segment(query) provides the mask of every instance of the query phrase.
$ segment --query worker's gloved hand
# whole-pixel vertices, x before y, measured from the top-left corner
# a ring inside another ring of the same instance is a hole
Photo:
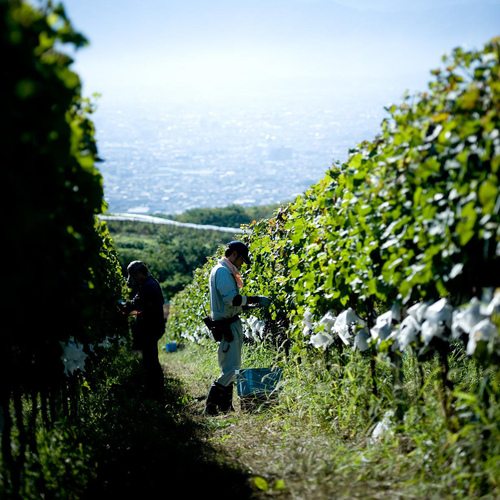
[[[271,303],[271,301],[268,297],[262,296],[258,296],[258,304],[264,307],[269,307]]]
[[[264,296],[248,296],[247,299],[247,304],[253,304],[259,306],[267,307],[271,304],[271,300],[268,298]]]

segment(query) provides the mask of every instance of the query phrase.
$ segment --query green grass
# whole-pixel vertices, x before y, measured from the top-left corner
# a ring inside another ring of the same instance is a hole
[[[92,499],[101,494],[115,498],[154,498],[158,491],[182,490],[189,498],[204,497],[210,484],[226,482],[226,489],[223,498],[247,498],[249,490],[245,474],[219,460],[207,439],[207,429],[194,419],[190,418],[189,409],[190,398],[179,380],[166,376],[164,400],[150,399],[142,388],[143,378],[141,361],[137,355],[124,349],[115,360],[109,378],[101,385],[83,390],[85,395],[80,401],[77,414],[73,418],[57,421],[51,429],[39,421],[37,437],[37,453],[31,453],[26,457],[20,476],[20,486],[14,488],[10,480],[10,471],[0,467],[0,498],[16,498],[27,500],[44,498],[57,499]],[[13,445],[17,450],[18,444],[14,436]]]
[[[474,398],[455,398],[453,409],[458,426],[451,431],[443,410],[438,361],[433,359],[423,364],[425,379],[423,387],[412,352],[406,355],[403,362],[404,378],[403,406],[406,410],[401,421],[392,419],[386,433],[376,441],[373,437],[375,426],[390,412],[398,409],[391,391],[383,391],[391,376],[389,359],[380,354],[377,364],[378,396],[373,395],[369,360],[358,357],[347,363],[331,354],[328,359],[316,352],[303,354],[300,362],[284,365],[285,379],[277,404],[261,412],[249,415],[239,410],[230,420],[229,428],[212,428],[219,448],[241,466],[252,469],[270,485],[278,480],[287,487],[282,493],[273,490],[273,495],[288,494],[304,498],[497,498],[500,494],[500,459],[499,406],[497,400],[488,409],[488,415],[481,418],[481,404]],[[201,394],[217,373],[215,343],[206,347],[190,346],[177,353],[166,355],[166,362],[196,394]],[[456,391],[477,389],[478,372],[474,364],[467,363],[460,354],[452,363],[451,376],[454,380]],[[261,347],[253,346],[244,348],[243,367],[270,366],[270,353]],[[259,454],[248,452],[248,442]]]
[[[117,357],[105,384],[86,389],[76,416],[48,429],[39,423],[37,437],[37,454],[27,455],[22,477],[20,498],[93,498],[98,492],[124,498],[143,496],[181,484],[186,496],[206,495],[206,485],[223,480],[228,498],[377,498],[498,498],[500,475],[500,410],[496,391],[497,373],[481,374],[474,364],[466,363],[460,353],[452,360],[450,372],[455,384],[454,410],[458,425],[451,430],[443,410],[437,359],[424,363],[424,381],[423,385],[411,352],[404,357],[404,418],[399,421],[392,420],[386,433],[378,440],[372,439],[374,427],[397,405],[392,393],[383,389],[391,375],[389,359],[379,354],[376,371],[379,394],[373,395],[369,358],[354,357],[348,361],[332,353],[327,357],[316,351],[303,351],[299,361],[281,360],[284,371],[283,384],[276,402],[251,412],[242,410],[235,396],[236,413],[212,418],[203,417],[204,398],[211,382],[218,375],[215,342],[203,346],[187,345],[172,354],[162,351],[160,357],[165,369],[165,401],[149,399],[142,391],[142,372],[140,358],[124,349]],[[257,344],[244,346],[242,367],[272,366],[277,354]],[[487,374],[491,382],[484,394],[489,396],[488,406],[476,395]],[[13,492],[0,487],[1,496],[16,498]]]

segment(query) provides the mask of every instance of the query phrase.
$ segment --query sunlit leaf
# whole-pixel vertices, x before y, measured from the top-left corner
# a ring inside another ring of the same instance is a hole
[[[257,488],[263,491],[267,491],[269,490],[269,486],[267,481],[263,478],[258,476],[254,478],[254,483]]]

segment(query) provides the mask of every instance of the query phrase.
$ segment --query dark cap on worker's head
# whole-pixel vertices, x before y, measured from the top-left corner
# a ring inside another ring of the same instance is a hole
[[[248,265],[250,265],[249,250],[247,246],[243,242],[239,241],[233,241],[228,244],[227,250],[232,251],[237,251],[238,254],[243,258],[244,262]]]
[[[143,267],[146,267],[144,263],[141,261],[135,260],[137,261],[133,261],[128,265],[127,270],[129,275],[137,271]]]
[[[128,265],[127,269],[128,273],[128,277],[127,281],[129,285],[133,284],[134,282],[134,278],[133,280],[132,274],[142,269],[145,274],[149,276],[149,272],[145,264],[141,261],[135,260],[137,261],[133,261]]]

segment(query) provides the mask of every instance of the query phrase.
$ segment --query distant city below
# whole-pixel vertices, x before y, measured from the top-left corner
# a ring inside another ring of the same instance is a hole
[[[96,124],[99,154],[105,162],[98,164],[104,181],[105,197],[109,213],[177,214],[193,208],[220,207],[236,204],[246,206],[285,203],[292,200],[324,176],[334,161],[345,161],[349,150],[364,140],[372,140],[379,131],[382,119],[388,115],[382,105],[359,100],[328,106],[321,104],[258,108],[242,111],[233,108],[208,110],[182,107],[163,109],[157,107],[131,108],[127,106],[99,109],[93,118]]]

